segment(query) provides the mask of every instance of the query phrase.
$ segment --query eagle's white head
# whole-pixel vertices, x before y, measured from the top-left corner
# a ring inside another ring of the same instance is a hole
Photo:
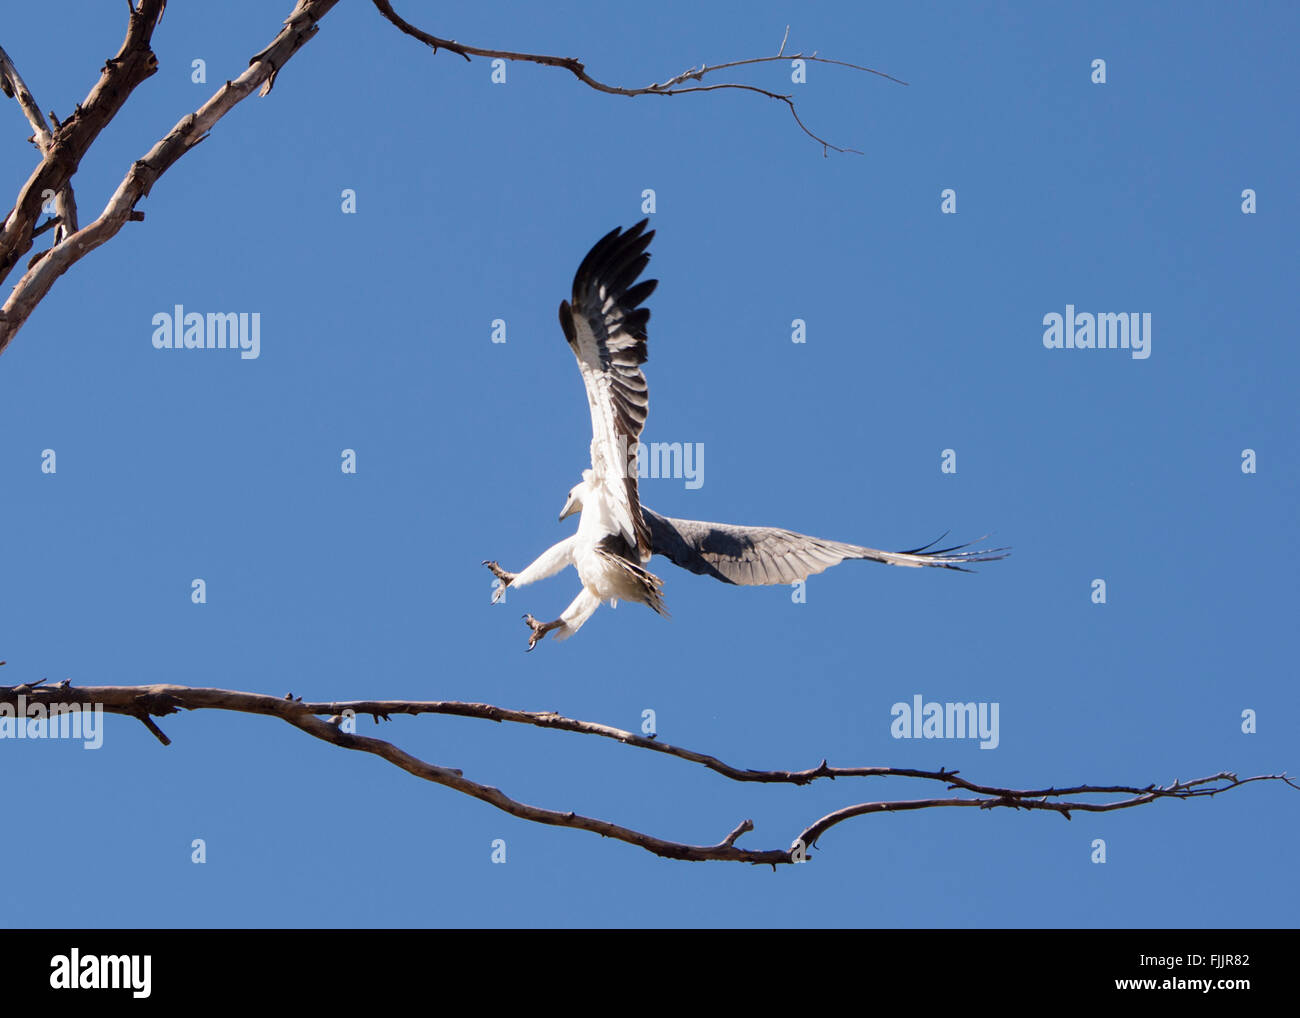
[[[582,474],[582,480],[570,490],[566,501],[559,517],[561,521],[576,512],[581,512],[584,507],[584,497],[590,494],[593,487],[594,475],[591,469],[585,469]]]

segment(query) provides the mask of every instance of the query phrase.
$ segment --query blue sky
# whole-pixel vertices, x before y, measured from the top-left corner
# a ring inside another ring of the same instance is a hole
[[[434,33],[480,45],[577,55],[604,80],[643,85],[698,64],[774,52],[788,23],[789,47],[881,68],[910,85],[817,64],[795,85],[786,64],[747,69],[740,79],[794,95],[811,130],[866,155],[823,155],[776,102],[738,93],[630,99],[593,93],[563,71],[514,65],[493,85],[489,62],[431,54],[359,2],[339,5],[265,98],[245,101],[156,185],[138,222],[71,270],[0,359],[0,654],[6,683],[69,677],[78,685],[176,683],[328,699],[461,699],[558,712],[632,729],[653,709],[660,738],[754,768],[881,764],[955,769],[984,784],[1136,783],[1298,769],[1295,666],[1297,157],[1294,5],[660,5],[654,18],[606,5],[407,4],[398,10]],[[175,743],[165,750],[134,720],[110,718],[103,747],[0,740],[6,784],[25,791],[0,843],[0,864],[87,878],[12,885],[0,908],[3,926],[490,925],[1293,926],[1298,794],[1278,784],[1097,816],[942,810],[860,818],[826,834],[812,864],[781,869],[671,862],[589,834],[533,825],[262,717],[197,713],[160,722]],[[486,557],[516,570],[574,528],[554,518],[587,461],[590,433],[582,386],[554,314],[582,254],[606,230],[639,220],[644,189],[655,191],[647,441],[702,443],[705,481],[643,480],[642,501],[669,515],[780,526],[889,549],[991,532],[1015,554],[972,575],[848,563],[810,579],[802,605],[784,587],[730,588],[656,560],[672,620],[637,605],[603,608],[574,639],[526,654],[522,611],[553,619],[579,590],[572,570],[491,606]],[[449,717],[361,727],[529,803],[595,815],[676,840],[710,844],[751,816],[750,847],[782,847],[813,818],[852,802],[934,794],[904,779],[789,788],[737,785],[687,763],[579,736]],[[153,44],[162,63],[87,157],[76,180],[83,224],[100,209],[130,164],[273,37],[290,3],[170,4]],[[2,40],[44,108],[66,115],[122,40],[123,5],[78,3],[8,11]],[[261,314],[261,356],[153,349],[153,315],[174,307]],[[891,705],[923,698],[999,704],[1000,744],[891,738]],[[1151,313],[1152,354],[1044,348],[1044,315],[1078,311]],[[0,144],[5,189],[14,194],[35,160],[17,105],[5,103]],[[190,83],[193,59],[206,60],[208,85]],[[193,578],[207,581],[207,604],[190,603]],[[339,471],[344,448],[357,450],[357,474]]]

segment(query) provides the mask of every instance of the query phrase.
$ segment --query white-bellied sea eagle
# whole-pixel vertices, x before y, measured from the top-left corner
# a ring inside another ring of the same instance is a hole
[[[650,259],[647,249],[654,235],[644,220],[625,231],[615,227],[590,250],[575,273],[571,300],[560,303],[559,320],[582,374],[592,419],[591,466],[569,493],[559,519],[581,512],[577,532],[549,549],[519,573],[507,572],[494,561],[483,562],[499,580],[493,603],[509,588],[542,580],[573,564],[582,582],[582,590],[558,619],[544,623],[524,614],[530,630],[529,651],[549,632],[562,641],[578,630],[603,601],[635,600],[666,616],[661,580],[644,567],[653,555],[662,555],[683,568],[733,584],[790,584],[848,559],[865,559],[900,566],[927,566],[966,571],[966,564],[1003,559],[1008,549],[971,549],[971,543],[936,550],[930,545],[908,551],[891,552],[807,536],[784,529],[701,522],[664,517],[639,504],[636,451],[648,410],[647,386],[641,366],[646,360],[648,309],[641,306],[657,286],[657,280],[637,281]]]

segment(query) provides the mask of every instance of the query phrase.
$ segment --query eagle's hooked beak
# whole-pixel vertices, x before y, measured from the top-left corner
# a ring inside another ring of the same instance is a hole
[[[575,493],[570,493],[563,508],[559,517],[560,522],[574,513],[580,511],[582,506],[580,497]]]

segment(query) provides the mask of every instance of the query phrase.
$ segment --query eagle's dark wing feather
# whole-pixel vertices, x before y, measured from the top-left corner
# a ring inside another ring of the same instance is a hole
[[[651,312],[640,306],[656,288],[657,280],[636,281],[649,261],[648,247],[655,231],[646,231],[647,219],[624,231],[617,228],[598,241],[582,261],[573,279],[572,302],[563,301],[558,315],[567,340],[577,358],[588,398],[593,428],[591,456],[596,483],[604,489],[623,537],[644,562],[650,557],[650,536],[641,514],[637,485],[636,449],[648,413],[648,390],[640,365],[647,361],[646,328]]]

